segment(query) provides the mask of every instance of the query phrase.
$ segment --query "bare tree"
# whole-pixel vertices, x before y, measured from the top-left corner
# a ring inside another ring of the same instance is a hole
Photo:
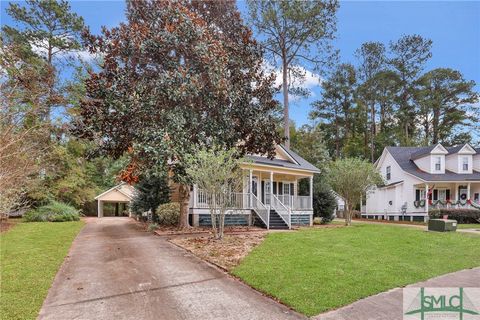
[[[237,150],[233,148],[225,150],[218,147],[209,150],[205,149],[199,150],[195,157],[190,157],[187,161],[187,174],[191,176],[194,182],[200,190],[205,193],[210,212],[213,230],[216,239],[222,239],[224,234],[225,217],[227,210],[238,207],[234,205],[239,201],[245,200],[242,194],[238,193],[242,186],[242,173],[239,165],[242,160],[238,158]]]

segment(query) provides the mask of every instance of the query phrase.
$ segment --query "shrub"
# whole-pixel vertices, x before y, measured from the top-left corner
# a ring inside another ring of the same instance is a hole
[[[472,209],[437,209],[429,212],[430,218],[443,218],[444,215],[448,215],[448,219],[453,219],[462,224],[475,223],[480,223],[480,210]]]
[[[25,221],[30,222],[54,222],[77,221],[80,219],[80,211],[69,205],[61,202],[56,201],[52,201],[48,204],[33,210],[28,211],[24,216]]]
[[[148,231],[151,232],[157,229],[158,228],[158,224],[156,223],[150,223],[148,226]]]
[[[158,207],[156,211],[157,219],[159,225],[164,225],[169,226],[178,225],[180,216],[180,207],[179,203],[172,202],[174,203],[171,203],[163,204]]]
[[[334,211],[337,204],[336,199],[334,195],[331,190],[326,187],[322,187],[314,191],[313,196],[313,211],[314,217],[318,217],[321,218],[323,224],[331,222],[334,218]]]

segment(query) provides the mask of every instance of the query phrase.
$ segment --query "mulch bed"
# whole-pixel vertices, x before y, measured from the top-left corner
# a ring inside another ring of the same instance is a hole
[[[160,226],[155,230],[155,234],[162,236],[167,235],[179,235],[200,234],[213,235],[211,227],[191,227],[182,229],[174,226],[170,227],[164,226]],[[248,227],[236,226],[234,227],[225,227],[224,233],[227,234],[231,233],[254,232],[265,231],[267,230],[257,227],[252,226]]]
[[[216,265],[224,270],[229,271],[236,267],[249,252],[263,241],[267,233],[265,232],[257,232],[257,233],[225,235],[223,240],[217,240],[210,236],[174,238],[169,240],[171,242],[189,251],[200,258]]]

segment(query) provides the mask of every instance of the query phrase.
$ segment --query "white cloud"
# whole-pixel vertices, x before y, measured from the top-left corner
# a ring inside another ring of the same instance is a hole
[[[60,58],[76,58],[81,60],[85,62],[90,62],[96,59],[96,55],[92,54],[86,50],[75,50],[67,52],[59,52],[54,49],[55,57]],[[47,44],[46,40],[42,43],[31,43],[32,51],[37,54],[43,57],[47,57],[48,52],[47,48]]]

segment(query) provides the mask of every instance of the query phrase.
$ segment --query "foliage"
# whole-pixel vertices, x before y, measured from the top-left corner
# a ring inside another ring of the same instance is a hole
[[[131,206],[132,211],[138,214],[151,210],[151,212],[155,212],[159,205],[169,202],[170,198],[170,188],[167,175],[164,171],[160,173],[151,173],[142,177],[139,183],[135,185],[136,192],[133,200]]]
[[[117,158],[127,153],[131,161],[124,179],[144,173],[148,167],[168,165],[173,181],[180,184],[182,226],[187,226],[190,177],[185,173],[185,158],[195,154],[197,146],[206,147],[217,143],[227,148],[237,147],[242,154],[246,152],[274,154],[274,142],[280,142],[279,134],[273,129],[277,103],[274,99],[273,75],[266,76],[262,69],[263,58],[260,48],[251,35],[251,31],[245,27],[233,2],[161,1],[130,1],[128,5],[126,22],[110,30],[105,29],[102,36],[94,36],[87,32],[84,38],[91,52],[103,55],[105,61],[98,72],[91,72],[87,84],[87,97],[82,104],[76,124],[76,135],[95,141],[103,154]]]
[[[297,129],[294,127],[290,129],[291,134],[292,150],[299,154],[306,160],[321,170],[324,168],[330,159],[326,145],[325,135],[319,126],[303,125]]]
[[[370,163],[364,160],[357,158],[346,158],[331,162],[326,174],[326,180],[333,190],[345,200],[345,221],[346,225],[351,225],[352,214],[352,210],[358,206],[363,195],[370,187],[383,184],[383,178],[375,167]]]
[[[478,123],[480,119],[471,106],[479,100],[479,94],[473,91],[475,85],[475,81],[466,81],[460,72],[449,68],[438,68],[424,74],[416,82],[415,100],[418,106],[418,116],[421,122],[423,129],[423,138],[426,144],[436,144],[442,141],[447,141],[454,138],[453,136],[455,127],[460,125],[464,127],[468,127],[470,123]]]
[[[56,201],[52,201],[48,204],[33,210],[28,211],[24,216],[25,221],[30,222],[55,222],[78,221],[80,218],[80,211],[69,205],[61,202]]]
[[[337,205],[337,202],[332,190],[322,185],[319,187],[317,187],[314,182],[313,203],[313,213],[314,217],[320,217],[323,224],[331,222],[334,218],[334,212]]]
[[[0,235],[0,268],[2,276],[0,302],[0,312],[2,319],[17,320],[36,319],[57,272],[64,261],[72,242],[83,226],[83,221],[59,223],[18,223],[10,230]]]
[[[148,231],[150,232],[155,231],[158,227],[159,225],[156,223],[150,223],[148,226]]]
[[[180,206],[178,203],[174,202],[170,203],[162,204],[157,208],[156,213],[156,219],[158,220],[158,224],[161,225],[169,226],[178,225],[180,216],[180,210],[179,212]]]
[[[50,117],[51,108],[65,104],[66,100],[62,92],[62,86],[57,63],[54,60],[55,57],[67,57],[72,52],[77,51],[81,48],[80,39],[80,33],[84,26],[83,18],[72,12],[69,4],[66,0],[53,1],[29,0],[25,2],[25,6],[15,2],[11,2],[6,10],[15,22],[17,28],[6,25],[2,27],[2,32],[10,39],[15,42],[30,48],[36,56],[44,58],[46,62],[46,68],[47,80],[44,84],[48,90],[42,120],[49,121]]]
[[[232,199],[232,192],[237,192],[242,186],[242,172],[240,168],[240,164],[245,159],[239,159],[238,151],[234,148],[225,150],[219,147],[216,147],[211,150],[201,149],[193,157],[187,158],[187,172],[192,178],[192,180],[197,187],[205,193],[211,217],[213,231],[216,239],[222,239],[224,234],[225,215],[228,208],[234,207],[235,199]]]
[[[360,299],[447,273],[478,266],[480,253],[480,236],[455,233],[428,233],[418,229],[387,225],[355,224],[351,227],[303,229],[293,233],[272,233],[244,259],[238,267],[233,270],[233,274],[258,290],[272,296],[301,313],[311,316],[352,303]]]
[[[344,157],[358,157],[369,159],[373,163],[381,154],[384,147],[395,145],[405,146],[428,145],[439,143],[448,146],[471,142],[472,136],[469,132],[471,128],[478,129],[478,94],[474,89],[475,83],[464,79],[460,72],[449,68],[440,68],[424,72],[424,68],[431,56],[432,41],[419,35],[405,35],[387,45],[377,42],[366,42],[356,51],[357,65],[343,63],[336,67],[321,85],[323,90],[322,98],[313,102],[310,117],[318,122],[325,135],[333,138],[326,140],[329,153],[335,158]]]
[[[336,28],[336,15],[339,5],[338,1],[326,1],[248,0],[250,22],[256,29],[262,39],[263,46],[271,63],[282,70],[282,78],[284,113],[284,130],[286,147],[290,149],[290,136],[289,131],[290,127],[289,112],[289,94],[305,95],[309,93],[295,87],[290,78],[296,78],[301,84],[305,77],[305,69],[302,65],[312,67],[318,72],[332,61],[332,49],[329,42],[334,39]]]
[[[444,215],[448,215],[448,219],[457,220],[458,223],[463,224],[474,224],[480,222],[480,210],[474,209],[436,209],[434,210],[430,210],[429,213],[430,218],[438,219],[439,218],[443,218]]]

